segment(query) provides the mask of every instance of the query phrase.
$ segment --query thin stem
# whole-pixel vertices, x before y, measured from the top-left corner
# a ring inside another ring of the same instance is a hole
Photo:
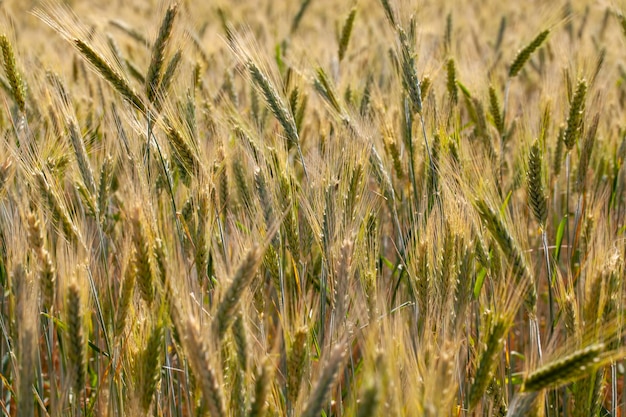
[[[549,303],[549,312],[550,322],[549,331],[550,329],[549,336],[551,337],[554,331],[554,319],[553,300],[552,277],[551,262],[548,247],[547,237],[547,233],[544,227],[542,225],[542,239],[544,254],[545,254],[547,274],[548,287]]]
[[[500,154],[499,175],[500,183],[498,187],[502,198],[503,182],[503,175],[505,156],[504,156],[506,120],[507,111],[509,94],[511,82],[510,77],[505,84],[505,90],[503,102],[502,119],[502,124],[503,128],[500,137]]]
[[[566,203],[566,216],[569,216],[569,205],[570,183],[570,162],[571,152],[568,151],[566,157]],[[567,258],[568,266],[569,271],[569,266],[571,259],[571,252],[569,218],[566,222],[566,233],[568,253],[568,260]]]

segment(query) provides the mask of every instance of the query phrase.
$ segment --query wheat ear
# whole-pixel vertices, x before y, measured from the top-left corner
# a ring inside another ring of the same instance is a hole
[[[326,401],[336,381],[346,357],[346,349],[344,345],[337,345],[334,349],[316,385],[302,414],[302,417],[315,417],[320,415],[325,406]]]
[[[147,97],[150,102],[155,102],[159,85],[162,77],[161,72],[164,60],[165,50],[171,37],[174,20],[178,10],[177,4],[172,4],[167,10],[160,27],[158,35],[153,45],[152,50],[151,59],[146,76],[146,91]]]
[[[586,80],[582,79],[578,81],[575,93],[571,102],[569,114],[563,140],[568,151],[572,149],[578,140],[580,133],[587,89],[587,85]]]
[[[521,70],[530,57],[533,52],[538,49],[548,36],[550,32],[549,30],[544,30],[531,41],[527,46],[520,50],[510,66],[509,75],[510,78],[515,77]]]
[[[13,49],[6,35],[2,34],[0,37],[0,47],[2,50],[5,71],[12,94],[20,112],[24,113],[26,104],[25,95],[25,86],[21,76],[18,70]]]
[[[531,147],[528,159],[527,184],[529,204],[532,212],[535,218],[542,228],[544,227],[547,217],[547,197],[545,193],[545,186],[544,186],[542,173],[543,167],[543,157],[541,148],[539,142],[535,141]]]
[[[103,78],[111,84],[114,88],[119,93],[139,110],[145,113],[145,106],[143,102],[130,86],[127,80],[118,72],[98,53],[88,44],[80,39],[74,37],[73,42],[79,51],[92,65]]]
[[[349,43],[356,15],[357,9],[355,5],[351,10],[343,26],[339,43],[339,47],[338,52],[339,61],[342,61],[345,56],[346,51]]]
[[[254,397],[248,417],[260,417],[265,415],[267,406],[266,401],[267,396],[271,388],[271,380],[272,374],[269,363],[263,363],[257,373],[255,384],[255,392]]]
[[[247,253],[236,272],[218,307],[217,313],[214,319],[214,324],[216,332],[221,340],[224,336],[234,318],[234,314],[241,300],[243,293],[250,284],[255,276],[259,265],[262,258],[263,252],[258,246],[253,246]]]
[[[194,319],[189,318],[185,329],[187,353],[192,369],[196,375],[197,381],[201,388],[204,400],[209,409],[210,415],[215,417],[227,415],[225,407],[224,396],[217,376],[210,363],[207,349],[201,337],[200,330],[197,323]]]
[[[157,323],[152,330],[146,344],[146,346],[141,356],[141,372],[140,379],[141,383],[140,390],[140,397],[141,405],[145,413],[148,413],[160,378],[163,335],[163,326]]]
[[[71,374],[73,377],[73,387],[76,395],[78,398],[85,384],[85,345],[83,325],[83,314],[79,289],[77,285],[73,282],[68,289],[67,302],[67,321],[68,343],[67,357],[72,370]]]
[[[529,374],[524,381],[523,388],[523,392],[528,392],[539,391],[548,388],[554,388],[568,383],[587,375],[597,367],[601,359],[601,355],[606,349],[604,343],[597,343],[584,348],[562,358],[549,363]]]
[[[139,290],[142,297],[149,305],[153,302],[155,296],[154,283],[154,277],[152,256],[151,245],[143,225],[141,217],[140,210],[136,207],[131,218],[132,230],[132,238],[134,249],[133,266],[136,279]]]

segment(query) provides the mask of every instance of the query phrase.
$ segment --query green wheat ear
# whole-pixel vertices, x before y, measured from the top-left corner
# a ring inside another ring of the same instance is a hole
[[[75,395],[79,396],[85,384],[85,373],[86,369],[85,358],[85,344],[83,324],[83,313],[79,289],[76,284],[71,284],[68,290],[67,301],[67,318],[68,348],[67,353],[69,362],[72,366],[73,378],[73,387],[75,391]]]
[[[91,64],[106,81],[108,81],[119,94],[131,103],[138,109],[143,112],[145,112],[145,106],[143,102],[131,87],[127,80],[107,62],[105,58],[93,49],[90,45],[78,38],[74,38],[73,43],[79,51]]]
[[[458,101],[458,89],[456,77],[456,73],[455,62],[453,58],[450,58],[447,62],[447,87],[450,98],[453,104],[456,104]]]
[[[563,140],[568,152],[572,149],[576,143],[580,135],[581,128],[587,90],[587,83],[585,79],[582,79],[578,81],[574,96],[571,102],[569,114]]]
[[[527,185],[529,204],[533,214],[538,223],[544,228],[547,217],[547,197],[545,193],[545,189],[542,176],[543,157],[541,148],[539,142],[535,141],[531,147],[528,160]]]
[[[545,30],[538,35],[535,39],[519,52],[514,60],[511,65],[509,72],[509,77],[512,78],[518,74],[529,59],[533,52],[540,47],[545,40],[549,34],[550,30]]]
[[[342,61],[345,56],[352,32],[357,9],[355,5],[351,10],[344,24],[341,35],[339,43],[339,47],[338,52],[339,61]]]
[[[525,392],[539,391],[548,388],[554,388],[568,383],[587,375],[591,372],[596,369],[601,359],[601,354],[606,351],[604,343],[598,343],[579,350],[563,358],[556,360],[545,365],[528,375],[524,382],[522,390]]]
[[[25,112],[25,87],[21,76],[18,70],[13,49],[6,35],[2,34],[0,37],[0,49],[2,49],[5,72],[10,86],[11,92],[20,112]]]
[[[171,37],[173,27],[173,23],[179,7],[175,3],[168,8],[168,9],[164,17],[156,40],[153,46],[150,64],[145,78],[146,80],[146,91],[149,102],[155,102],[157,95],[158,87],[162,76],[161,72],[164,60],[165,50]]]
[[[485,200],[480,199],[475,202],[476,208],[485,225],[508,259],[514,275],[516,279],[516,284],[521,284],[525,286],[527,292],[526,297],[526,307],[532,314],[536,309],[537,294],[530,268],[522,251],[499,214],[491,208]]]

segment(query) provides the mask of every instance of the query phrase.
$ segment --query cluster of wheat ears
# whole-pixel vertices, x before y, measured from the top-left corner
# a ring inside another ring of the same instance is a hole
[[[617,7],[573,1],[560,6],[547,2],[412,2],[401,0],[223,2],[222,6],[182,0],[157,5],[153,2],[46,4],[27,13],[13,2],[2,2],[0,98],[0,414],[10,416],[526,416],[626,416],[625,328],[626,188],[626,18]]]

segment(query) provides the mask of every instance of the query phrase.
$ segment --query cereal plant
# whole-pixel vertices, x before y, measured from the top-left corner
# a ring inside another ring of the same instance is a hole
[[[8,416],[284,416],[288,417],[459,416],[626,416],[625,330],[626,298],[626,9],[613,2],[553,2],[358,0],[341,2],[329,0],[204,2],[191,0],[26,2],[0,1],[0,414]]]

